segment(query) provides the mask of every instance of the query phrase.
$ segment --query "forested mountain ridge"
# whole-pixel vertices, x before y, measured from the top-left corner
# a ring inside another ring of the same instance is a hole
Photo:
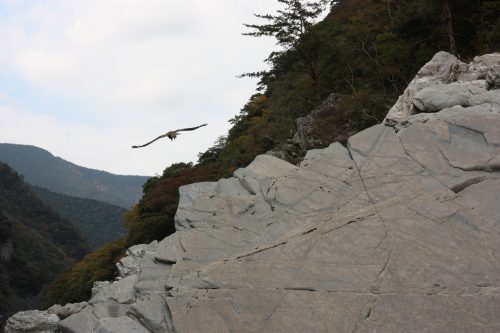
[[[126,211],[124,208],[103,202],[90,199],[79,198],[53,192],[37,186],[32,186],[32,190],[42,202],[48,206],[62,217],[74,225],[81,233],[89,247],[93,250],[109,242],[116,240],[125,236],[126,232],[123,216]]]
[[[79,232],[67,221],[63,219],[40,201],[18,174],[5,164],[0,162],[0,297],[0,314],[23,309],[22,300],[31,298],[41,294],[42,289],[45,285],[53,280],[55,276],[88,253],[88,247]],[[43,298],[39,296],[31,306],[40,306]]]
[[[144,196],[127,214],[128,235],[125,241],[108,244],[92,254],[93,259],[106,258],[100,261],[87,259],[76,266],[52,285],[48,293],[53,303],[77,302],[88,298],[92,281],[82,281],[76,278],[83,274],[99,280],[110,279],[112,266],[128,246],[163,239],[174,231],[174,219],[179,198],[178,189],[182,185],[204,181],[211,181],[230,176],[233,171],[250,163],[254,158],[287,142],[296,126],[296,118],[307,115],[333,92],[342,96],[331,111],[323,114],[321,120],[313,125],[313,132],[325,143],[333,142],[380,122],[419,69],[440,50],[451,51],[452,44],[461,58],[466,62],[476,55],[497,51],[500,47],[500,0],[456,1],[415,0],[407,1],[344,0],[332,2],[331,12],[323,21],[311,25],[282,51],[273,54],[267,59],[271,66],[270,71],[251,73],[260,77],[260,88],[249,100],[238,115],[231,119],[232,128],[210,148],[199,155],[198,164],[178,163],[166,168],[162,176],[150,178],[144,186]],[[301,1],[296,0],[283,0],[291,12]],[[451,3],[451,17],[447,15],[446,3]],[[454,30],[450,34],[450,21]]]
[[[92,199],[105,202],[125,208],[129,208],[140,199],[142,191],[142,186],[149,177],[141,176],[130,176],[116,175],[103,171],[82,167],[55,156],[43,149],[34,146],[2,143],[0,147],[0,161],[7,163],[15,170],[23,176],[26,182],[45,188],[51,191],[77,197]]]

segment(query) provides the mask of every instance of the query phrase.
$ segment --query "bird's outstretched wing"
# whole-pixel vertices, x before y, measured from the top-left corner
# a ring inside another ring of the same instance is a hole
[[[139,148],[147,146],[152,143],[162,138],[167,136],[167,134],[162,134],[164,135],[161,135],[149,142],[142,145],[137,145],[139,146],[135,145],[131,147],[133,148]]]
[[[206,126],[207,126],[207,123],[205,123],[201,125],[196,127],[188,128],[179,129],[175,130],[175,132],[186,131],[190,131],[195,130],[201,127]]]
[[[174,131],[170,131],[165,134],[161,135],[149,142],[142,145],[135,145],[131,147],[134,148],[139,148],[144,147],[160,139],[165,137],[169,137],[171,140],[176,138],[177,132],[184,131],[190,131],[195,130],[201,127],[206,126],[208,125],[206,123],[199,126],[190,128],[188,128],[178,129]]]

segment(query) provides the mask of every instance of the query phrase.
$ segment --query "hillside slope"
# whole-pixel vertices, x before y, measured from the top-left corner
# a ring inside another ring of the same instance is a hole
[[[43,287],[54,279],[59,273],[84,256],[88,251],[86,244],[79,232],[68,221],[64,220],[43,204],[17,174],[6,164],[0,163],[0,308],[0,315],[27,307],[32,307],[40,306],[42,301],[40,295]],[[32,299],[31,304],[22,301]]]
[[[74,197],[53,192],[33,185],[32,190],[42,202],[48,206],[62,217],[74,225],[81,233],[90,249],[94,250],[107,243],[126,236],[126,231],[123,217],[126,211],[124,208],[99,201],[88,199]]]
[[[139,176],[130,176],[116,175],[103,171],[86,168],[79,166],[54,156],[46,150],[33,146],[2,143],[0,147],[0,161],[8,164],[19,173],[23,175],[25,182],[45,188],[55,192],[77,197],[87,198],[105,202],[125,208],[129,208],[138,201],[142,194],[142,186],[149,177]]]

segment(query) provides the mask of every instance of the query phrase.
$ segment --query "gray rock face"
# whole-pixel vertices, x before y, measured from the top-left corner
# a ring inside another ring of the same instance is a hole
[[[157,249],[158,242],[155,241],[148,245],[142,244],[136,245],[131,247],[127,249],[126,256],[120,260],[117,264],[118,271],[120,277],[125,277],[138,272],[139,268],[139,263],[142,258],[152,258]]]
[[[94,332],[98,324],[98,320],[93,314],[91,308],[89,307],[80,312],[77,313],[59,322],[59,326],[61,331],[69,333],[90,332]]]
[[[7,321],[5,328],[5,333],[11,333],[24,332],[28,333],[32,332],[49,333],[54,333],[58,332],[58,324],[59,320],[58,316],[54,314],[50,314],[45,311],[29,310],[31,311],[19,312],[10,317]]]
[[[499,53],[490,54],[477,57],[469,64],[465,64],[449,53],[439,51],[430,62],[420,69],[415,78],[400,97],[396,103],[389,111],[384,123],[391,126],[403,123],[411,116],[421,112],[434,112],[451,106],[468,106],[477,105],[479,96],[485,94],[490,90],[498,89],[500,85]],[[482,101],[478,104],[484,104],[488,101]]]
[[[497,66],[492,66],[489,70],[487,74],[486,81],[486,85],[487,89],[500,89],[500,65],[495,65]]]
[[[439,53],[419,73],[387,117],[385,124],[375,126],[350,137],[347,148],[336,142],[325,149],[310,150],[298,167],[268,155],[258,156],[248,167],[237,170],[232,178],[182,186],[176,220],[177,232],[158,243],[132,247],[121,263],[121,280],[97,284],[89,304],[57,324],[63,332],[217,332],[500,332],[500,91],[487,80],[494,67],[500,65],[500,54],[484,55],[467,66],[447,53]]]
[[[284,143],[265,153],[274,156],[294,164],[298,164],[302,159],[308,150],[326,147],[331,141],[322,136],[328,133],[323,133],[319,134],[318,124],[327,122],[338,114],[339,104],[342,100],[343,96],[336,93],[332,93],[319,105],[307,115],[296,119],[296,127],[290,130],[288,140]],[[348,136],[346,128],[340,131],[340,128],[335,129],[332,126],[326,130],[331,135],[335,132],[337,140],[346,140]],[[324,128],[322,131],[325,132]]]
[[[53,314],[57,315],[58,318],[62,320],[74,314],[83,310],[88,304],[87,302],[80,302],[82,303],[69,304],[63,305],[65,306],[57,305],[57,304],[49,308],[47,311],[49,314]]]
[[[297,129],[292,138],[292,142],[300,147],[305,152],[313,148],[317,148],[319,146],[325,146],[319,139],[314,137],[312,134],[314,123],[323,117],[328,114],[334,114],[336,111],[338,102],[342,99],[342,96],[338,94],[333,93],[308,115],[297,119]]]
[[[435,112],[444,109],[444,108],[459,105],[464,106],[468,106],[471,93],[467,87],[446,85],[437,85],[439,86],[427,87],[418,92],[414,98],[413,104],[416,109],[421,112]]]

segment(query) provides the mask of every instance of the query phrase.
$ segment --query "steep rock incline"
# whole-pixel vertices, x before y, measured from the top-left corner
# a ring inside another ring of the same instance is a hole
[[[500,91],[496,84],[500,54],[485,55],[468,66],[447,53],[439,53],[419,74],[388,115],[386,124],[374,126],[350,138],[347,149],[336,142],[326,149],[309,151],[299,168],[269,155],[258,156],[248,167],[236,171],[233,178],[181,187],[176,223],[177,232],[161,241],[129,248],[129,255],[120,262],[121,279],[112,283],[97,283],[90,303],[71,310],[71,306],[51,308],[45,315],[67,317],[52,326],[65,332],[401,332],[500,332]],[[15,327],[31,314],[20,313],[9,319],[7,332],[20,332]]]

